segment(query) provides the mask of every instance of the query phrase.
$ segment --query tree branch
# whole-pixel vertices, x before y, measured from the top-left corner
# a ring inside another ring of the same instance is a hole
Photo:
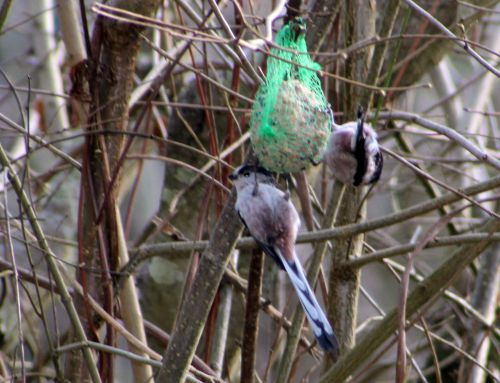
[[[461,272],[480,254],[492,243],[489,237],[478,243],[471,245],[463,246],[456,251],[437,269],[427,278],[416,286],[407,298],[407,317],[409,318],[423,308],[428,302],[432,300],[452,283]],[[366,360],[389,338],[396,329],[398,323],[396,307],[380,322],[350,351],[341,357],[335,366],[322,376],[318,383],[337,382],[343,381],[359,367],[359,362]],[[500,221],[496,219],[492,218],[487,223],[482,230],[490,234],[497,232],[500,228]]]
[[[304,243],[315,242],[340,238],[345,238],[356,234],[365,233],[377,229],[403,222],[408,219],[431,212],[437,208],[453,203],[460,200],[462,197],[454,193],[448,193],[437,198],[427,201],[421,203],[394,213],[387,216],[358,223],[348,224],[331,229],[323,229],[312,232],[298,234],[297,243]],[[195,242],[172,242],[150,245],[145,245],[130,251],[132,257],[128,265],[122,269],[122,272],[128,272],[134,268],[138,262],[156,256],[168,254],[168,256],[188,253],[194,250],[199,251],[203,251],[208,245],[209,241],[197,241]],[[493,189],[500,186],[500,175],[483,182],[461,189],[461,193],[471,196]],[[257,246],[254,240],[250,237],[246,237],[240,239],[237,243],[237,249],[243,249],[256,248]]]
[[[35,212],[28,198],[23,189],[22,184],[11,165],[2,145],[0,145],[0,162],[3,167],[7,169],[9,180],[14,189],[27,216],[40,247],[43,251],[51,273],[58,288],[61,294],[61,299],[65,307],[76,334],[78,341],[84,343],[88,341],[83,327],[66,285],[56,263],[56,257],[49,246],[38,220]],[[99,383],[101,380],[90,349],[86,347],[82,352],[89,372],[94,383]]]
[[[439,29],[446,35],[452,38],[455,43],[461,47],[468,53],[478,62],[498,77],[500,77],[500,71],[494,67],[470,47],[467,43],[456,38],[456,36],[452,32],[425,10],[419,6],[411,0],[404,0],[405,3],[423,17]]]
[[[211,235],[209,243],[202,255],[191,289],[182,305],[178,315],[175,328],[172,334],[170,343],[164,355],[163,364],[156,382],[163,383],[176,383],[182,381],[185,377],[199,341],[214,297],[216,293],[230,255],[234,249],[237,240],[242,230],[242,224],[234,208],[235,198],[234,192],[225,206]]]

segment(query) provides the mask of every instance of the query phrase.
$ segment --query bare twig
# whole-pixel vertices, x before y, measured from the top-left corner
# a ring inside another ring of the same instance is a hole
[[[57,8],[60,20],[61,36],[65,44],[67,55],[68,64],[71,66],[75,65],[86,58],[86,54],[81,31],[81,25],[76,5],[76,1],[61,0],[57,0]]]
[[[371,304],[382,316],[382,317],[374,317],[379,320],[385,316],[386,314],[385,312],[366,290],[362,285],[361,288],[361,292],[365,297]],[[409,357],[412,364],[419,376],[423,383],[428,383],[418,364],[416,360],[412,355],[410,350],[407,346],[405,350],[407,356]],[[357,333],[361,332],[363,324],[357,328]],[[373,317],[365,322],[365,325],[369,323],[370,319],[373,319]]]
[[[53,153],[64,160],[69,163],[74,167],[79,170],[81,170],[81,164],[76,160],[63,151],[54,146],[49,144],[43,139],[35,135],[29,134],[28,137],[35,142],[44,147],[46,147]],[[16,123],[6,116],[0,113],[0,120],[20,133],[27,136],[27,131],[21,126]]]
[[[396,111],[392,111],[388,112],[382,112],[379,114],[379,118],[385,120],[392,119],[410,121],[440,134],[444,135],[464,148],[480,160],[483,161],[500,170],[500,161],[482,150],[455,130],[438,123],[432,121],[421,117],[420,115],[408,112]]]
[[[408,161],[394,152],[386,148],[382,148],[383,152],[388,153],[399,161],[403,163],[410,168],[427,179],[433,182],[447,190],[457,194],[461,197],[477,207],[482,210],[489,215],[500,219],[500,215],[488,209],[477,202],[470,197],[458,190],[435,178],[430,175]]]
[[[444,297],[450,301],[454,303],[463,309],[465,313],[469,315],[474,318],[474,320],[478,322],[480,327],[486,329],[490,330],[496,334],[496,336],[500,336],[500,329],[490,325],[492,324],[479,312],[464,298],[453,292],[449,288],[444,291]],[[400,264],[388,259],[384,262],[389,265],[392,269],[397,270],[402,273],[404,273],[405,268]],[[421,282],[425,279],[422,275],[415,272],[411,273],[411,277],[414,281]],[[484,240],[488,237],[493,238],[494,235],[491,236],[488,234],[484,236]]]
[[[456,0],[457,2],[458,3],[464,6],[481,11],[485,12],[489,12],[495,14],[500,14],[500,11],[499,11],[495,9],[477,5],[472,3],[460,0]]]
[[[483,255],[479,261],[479,268],[472,298],[472,304],[485,318],[490,327],[498,328],[495,324],[495,312],[498,307],[499,279],[498,271],[500,264],[500,249],[497,243]],[[480,366],[487,366],[491,345],[489,330],[482,328],[483,324],[476,321],[470,321],[467,326],[469,330],[465,336],[464,349],[477,358],[478,363],[473,363],[466,359],[462,359],[459,374],[460,380],[466,382],[484,382],[486,377],[484,371]]]
[[[414,251],[409,255],[401,282],[398,310],[398,318],[399,322],[398,329],[399,334],[397,351],[396,374],[396,383],[404,383],[406,375],[406,352],[407,348],[406,343],[406,308],[410,278],[410,277],[415,259],[427,245],[436,235],[455,215],[459,213],[462,209],[458,209],[438,220],[435,224],[430,227],[423,237],[417,244]]]
[[[60,347],[56,350],[58,353],[62,353],[77,349],[88,347],[120,356],[130,360],[133,362],[158,368],[162,365],[160,361],[153,360],[134,353],[118,348],[96,342],[88,341],[85,343],[71,343]],[[191,373],[206,379],[210,382],[223,382],[211,375],[208,375],[198,370],[191,369]],[[200,383],[201,381],[189,374],[186,381]]]
[[[385,54],[387,49],[387,42],[376,45],[370,65],[370,70],[366,82],[371,85],[375,85],[380,74],[384,61]],[[399,11],[400,4],[400,0],[392,0],[388,2],[382,23],[380,35],[383,39],[391,34],[397,16]],[[373,95],[373,93],[364,88],[361,99],[360,104],[369,109]]]
[[[183,303],[177,318],[177,322],[170,342],[164,356],[163,363],[157,382],[162,383],[171,383],[181,381],[186,373],[200,338],[211,304],[223,275],[226,263],[242,230],[242,225],[234,208],[235,194],[228,201],[212,233],[209,245],[204,251],[199,264],[198,270],[189,293]]]
[[[25,347],[24,345],[25,341],[23,333],[23,320],[21,304],[22,305],[20,294],[19,285],[20,277],[17,266],[16,258],[14,254],[14,248],[12,242],[12,237],[9,211],[8,206],[8,194],[6,186],[8,181],[8,172],[4,172],[2,179],[4,199],[5,227],[5,246],[8,257],[12,265],[12,272],[14,291],[14,298],[16,307],[17,323],[17,327],[19,339],[19,345],[21,368],[21,377],[22,383],[26,381]]]
[[[253,251],[250,266],[245,315],[245,322],[243,336],[241,368],[241,383],[254,383],[257,337],[259,325],[258,315],[259,313],[259,298],[261,294],[262,286],[262,278],[264,262],[264,254],[259,248]]]
[[[145,159],[163,161],[171,163],[175,165],[181,166],[191,170],[201,176],[205,178],[210,182],[217,186],[223,191],[227,193],[231,193],[229,189],[219,181],[202,170],[185,162],[164,156],[143,154],[135,154],[133,155],[128,155],[127,158],[130,159]]]
[[[422,177],[417,177],[422,184],[426,193],[428,193],[431,198],[435,198],[440,196],[441,194],[435,183],[431,182],[425,175],[429,173],[426,168],[426,164],[416,164],[405,162],[403,163],[407,163],[414,169],[419,169],[424,172]],[[397,131],[395,135],[395,139],[399,146],[405,153],[409,153],[413,154],[415,151],[412,144],[410,140],[405,137],[401,132]],[[458,231],[454,223],[450,222],[448,225],[449,230],[451,234],[457,234]],[[438,208],[438,210],[441,215],[445,215],[449,211],[449,207],[445,206]],[[389,126],[393,127],[395,123],[389,122]]]
[[[431,333],[427,325],[426,320],[422,317],[420,320],[425,335],[430,346],[432,356],[436,375],[436,382],[438,383],[442,383],[441,368],[438,357],[437,352],[435,348],[434,343],[432,339]]]
[[[227,346],[230,319],[231,315],[233,294],[233,287],[228,283],[222,283],[220,290],[220,297],[217,318],[215,327],[214,337],[213,335],[214,340],[210,354],[210,365],[218,376],[222,376],[223,365],[225,353]],[[236,267],[238,263],[240,251],[235,250],[232,259],[233,266]]]
[[[461,197],[454,193],[449,193],[440,197],[427,201],[421,203],[387,216],[358,223],[350,224],[330,229],[323,229],[313,232],[300,234],[297,239],[297,243],[302,243],[322,241],[338,238],[346,238],[355,234],[364,233],[384,227],[403,222],[408,219],[430,212],[441,206],[453,203],[461,199]],[[194,250],[202,250],[206,248],[208,243],[207,241],[198,241],[196,242],[173,242],[151,245],[145,245],[135,250],[131,251],[132,256],[129,264],[124,267],[122,271],[126,271],[133,268],[138,261],[163,254],[172,254],[185,253]],[[500,175],[486,181],[461,189],[462,193],[470,196],[475,195],[494,188],[500,186]],[[256,247],[255,241],[251,238],[243,238],[237,244],[239,249]],[[359,262],[352,259],[350,262]]]
[[[39,77],[39,86],[45,89],[49,89],[55,93],[60,94],[64,93],[63,77],[58,60],[56,46],[56,25],[54,12],[42,12],[36,24],[33,38],[34,48],[38,57],[44,57],[41,69],[42,72]],[[69,119],[66,100],[62,98],[51,98],[44,103],[45,107],[45,112],[54,126],[46,126],[51,129],[65,129],[69,128]],[[32,3],[33,10],[37,11],[49,8],[53,5],[53,1],[43,0]]]
[[[347,263],[356,267],[361,267],[369,263],[380,261],[392,257],[402,255],[415,250],[416,244],[411,243],[384,249],[356,258],[348,260]],[[432,248],[476,242],[484,239],[487,235],[483,233],[475,233],[471,234],[466,234],[441,237],[435,237],[431,242],[427,243],[425,248]],[[500,241],[500,234],[496,234],[491,237],[494,242]]]
[[[22,187],[22,185],[13,168],[11,167],[10,162],[2,146],[0,144],[0,162],[8,171],[9,180],[20,200],[22,206],[25,211],[31,226],[37,239],[39,246],[44,251],[49,268],[56,284],[61,293],[61,299],[68,313],[71,322],[75,330],[77,338],[81,342],[87,342],[86,335],[73,302],[55,260],[56,258],[47,241],[39,223],[35,212],[29,200]],[[99,374],[90,349],[84,347],[83,353],[88,369],[94,383],[101,382]]]
[[[4,26],[6,20],[13,2],[12,0],[5,0],[0,8],[0,31],[2,31],[2,33],[5,33]]]
[[[455,40],[456,36],[447,28],[429,13],[418,5],[412,0],[404,0],[405,3],[423,17],[439,29],[446,35],[454,39],[454,42],[461,47],[483,66],[486,68],[498,77],[500,77],[500,71],[493,66],[472,49],[468,44],[456,39]]]
[[[302,210],[302,214],[304,218],[306,226],[309,231],[314,231],[314,218],[312,212],[312,205],[310,196],[309,191],[309,185],[305,171],[301,171],[295,175],[296,184],[296,188],[297,194],[299,198]]]
[[[119,292],[121,304],[121,311],[123,320],[128,331],[144,344],[147,345],[147,340],[145,332],[141,308],[139,302],[139,295],[133,277],[129,276],[122,280],[121,288]],[[129,258],[121,217],[118,207],[116,207],[116,216],[118,220],[118,260],[120,265],[124,265],[128,262]],[[147,364],[139,363],[133,363],[132,367],[134,375],[134,381],[143,382],[152,381],[153,371]],[[147,354],[136,349],[133,345],[129,345],[130,350],[135,353],[140,355],[145,359],[149,359]]]
[[[178,65],[183,67],[200,76],[205,80],[213,84],[223,90],[229,94],[237,97],[240,99],[249,103],[253,103],[253,100],[237,92],[236,92],[217,81],[207,75],[201,71],[190,65],[183,62],[179,62]],[[153,49],[169,60],[174,60],[170,53],[158,47],[154,44],[148,39],[144,36],[141,38]]]
[[[248,60],[245,54],[239,45],[236,45],[236,51],[241,61],[243,67],[252,77],[256,84],[258,84],[264,80],[261,77],[253,67]],[[215,0],[208,0],[217,18],[225,31],[230,37],[234,41],[238,41],[224,17]]]
[[[407,316],[410,317],[415,314],[453,282],[460,273],[480,254],[490,245],[491,240],[488,238],[474,245],[463,246],[456,251],[438,268],[427,278],[415,287],[408,297],[407,302]],[[389,312],[387,316],[372,329],[352,350],[341,357],[335,366],[326,373],[318,382],[325,383],[333,381],[344,381],[359,365],[359,360],[365,360],[390,336],[397,327],[397,308]],[[497,232],[500,228],[500,221],[493,218],[488,220],[483,229],[490,234]]]

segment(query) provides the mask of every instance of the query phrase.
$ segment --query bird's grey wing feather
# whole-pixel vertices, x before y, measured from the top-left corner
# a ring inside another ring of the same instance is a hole
[[[255,237],[253,237],[254,239],[261,249],[263,251],[273,259],[282,270],[284,270],[285,269],[280,257],[278,255],[276,251],[273,246],[260,240]],[[238,210],[238,214],[245,227],[246,227],[250,234],[252,235],[251,231],[240,212]]]
[[[254,238],[262,250],[275,261],[280,268],[280,269],[285,270],[285,266],[284,266],[280,256],[278,254],[274,246],[268,244],[258,240]]]

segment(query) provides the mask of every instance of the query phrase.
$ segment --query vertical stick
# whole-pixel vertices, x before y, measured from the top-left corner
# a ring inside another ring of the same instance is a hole
[[[248,281],[247,298],[245,316],[245,321],[242,352],[241,383],[252,383],[254,375],[257,338],[259,322],[258,318],[260,306],[260,297],[262,286],[262,279],[264,260],[264,253],[259,249],[253,251],[250,267]]]

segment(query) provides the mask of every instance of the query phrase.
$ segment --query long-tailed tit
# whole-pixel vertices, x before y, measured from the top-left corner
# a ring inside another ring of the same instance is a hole
[[[378,143],[376,133],[370,124],[364,122],[363,113],[361,107],[358,111],[358,118],[356,122],[351,122],[338,126],[334,125],[334,130],[331,136],[323,159],[330,169],[336,179],[346,184],[357,186],[364,184],[368,184],[375,183],[380,177],[383,165],[383,158]]]
[[[251,234],[263,251],[274,259],[280,267],[286,271],[297,293],[318,343],[326,351],[330,352],[336,357],[339,351],[338,341],[306,278],[300,262],[295,252],[295,242],[300,222],[299,216],[287,193],[277,188],[271,174],[263,168],[245,165],[236,169],[230,177],[236,187],[237,193],[236,208],[242,220]]]

